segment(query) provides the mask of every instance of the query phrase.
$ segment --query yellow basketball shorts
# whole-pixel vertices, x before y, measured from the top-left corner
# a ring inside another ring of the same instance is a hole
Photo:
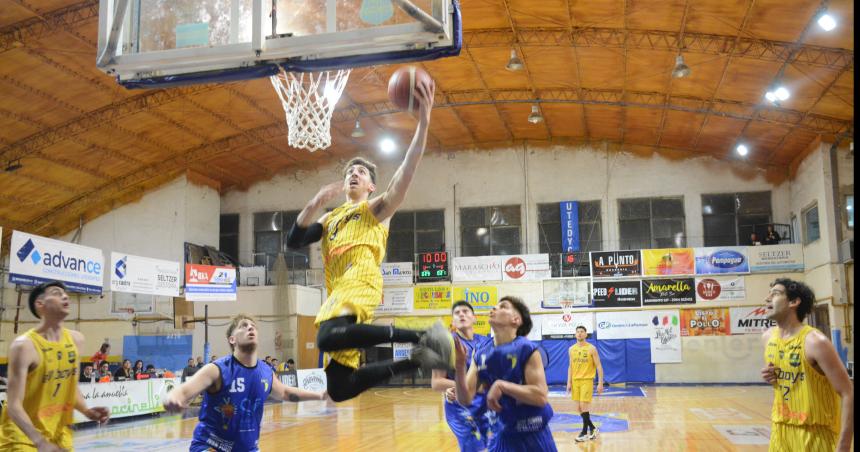
[[[571,385],[571,398],[573,401],[586,402],[591,402],[593,393],[593,379],[573,379]]]
[[[769,452],[819,451],[824,452],[834,451],[836,447],[837,434],[828,426],[815,425],[809,426],[803,426],[780,423],[772,423],[769,447]]]

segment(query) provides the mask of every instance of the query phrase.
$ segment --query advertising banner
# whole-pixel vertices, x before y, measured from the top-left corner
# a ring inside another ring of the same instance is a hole
[[[678,363],[682,362],[682,354],[680,334],[680,314],[678,310],[670,310],[666,311],[649,311],[652,316],[651,322],[652,333],[650,337],[651,357],[651,363]]]
[[[695,248],[695,273],[699,275],[730,273],[750,273],[749,259],[747,252],[748,247],[706,247],[704,248]]]
[[[782,244],[778,245],[772,245],[748,247],[748,252],[751,272],[784,272],[803,271],[804,267],[803,248],[801,244]]]
[[[493,286],[470,286],[468,287],[455,287],[452,303],[461,300],[468,302],[476,313],[480,311],[489,311],[498,303],[498,296],[497,287]]]
[[[194,264],[186,264],[185,286],[185,297],[187,301],[204,301],[208,302],[221,301],[236,301],[236,273],[235,268],[223,266],[214,266]]]
[[[732,277],[718,276],[710,277],[696,277],[696,293],[697,301],[701,302],[722,301],[741,301],[746,299],[745,288],[745,281],[743,276]]]
[[[118,418],[163,412],[163,400],[167,393],[179,384],[172,378],[152,378],[152,379],[102,383],[83,383],[78,386],[88,407],[101,406],[110,409],[110,418]],[[75,409],[73,417],[73,423],[90,422],[87,418]]]
[[[642,307],[642,301],[640,281],[636,280],[634,281],[593,281],[592,285],[593,307],[598,308]]]
[[[134,293],[175,297],[179,297],[181,282],[181,268],[179,263],[136,256],[123,253],[112,252],[110,269],[111,275],[111,291],[116,292]]]
[[[643,305],[688,304],[695,304],[695,278],[666,278],[664,279],[652,279],[642,280]]]
[[[650,311],[624,311],[622,312],[599,312],[595,313],[595,319],[597,335],[598,340],[613,339],[624,339],[649,338],[652,333],[651,319],[653,315]]]
[[[549,255],[545,253],[543,254],[517,255],[499,256],[502,263],[502,277],[503,281],[514,281],[541,280],[551,278],[551,268],[549,262]]]
[[[542,339],[575,339],[575,330],[577,326],[584,326],[589,335],[594,334],[594,314],[591,312],[580,313],[564,314],[565,313],[544,315],[540,316],[542,325],[541,335]]]
[[[382,301],[377,307],[374,315],[399,314],[410,313],[413,311],[414,291],[413,287],[401,287],[387,288],[383,287],[383,297]]]
[[[709,309],[681,309],[681,336],[703,336],[708,335],[717,336],[730,335],[731,331],[730,312],[728,308],[713,308]]]
[[[475,322],[473,325],[473,333],[488,336],[490,335],[491,328],[489,324],[489,317],[486,315],[475,315]],[[442,317],[442,322],[446,327],[452,324],[452,315],[447,315]],[[534,320],[534,317],[531,318]]]
[[[498,256],[484,256],[482,257],[456,257],[451,259],[452,281],[457,282],[482,281],[502,281],[502,262]]]
[[[695,275],[695,256],[693,248],[666,248],[664,249],[653,249],[641,250],[643,265],[643,275],[648,276],[687,275]]]
[[[641,276],[642,272],[642,263],[640,250],[628,250],[624,251],[593,252],[589,253],[592,278],[609,277]]]
[[[393,263],[389,262],[385,262],[380,265],[383,279],[383,285],[408,284],[413,284],[413,263],[409,262],[397,262]]]
[[[101,250],[21,232],[13,231],[11,242],[9,279],[11,283],[33,286],[49,281],[58,280],[63,282],[70,291],[89,294],[102,294],[104,258]]]
[[[560,203],[560,219],[562,243],[563,251],[568,253],[580,250],[579,224],[578,213],[579,202],[573,201],[565,201]]]
[[[450,310],[452,305],[451,290],[451,286],[416,286],[414,289],[414,311],[429,310],[438,310],[443,309]]]
[[[730,316],[732,323],[731,334],[762,334],[770,328],[777,326],[776,321],[767,318],[767,309],[763,306],[751,306],[745,307],[730,308]]]
[[[317,392],[324,392],[327,388],[327,377],[323,368],[316,368],[314,369],[297,369],[297,378],[298,388],[308,391]]]
[[[586,307],[591,305],[591,279],[587,277],[579,277],[575,278],[554,278],[542,280],[543,296],[542,308],[561,308],[561,301],[572,301],[574,307]]]

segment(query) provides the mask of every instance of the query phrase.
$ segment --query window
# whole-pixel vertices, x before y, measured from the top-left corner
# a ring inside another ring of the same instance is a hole
[[[220,216],[219,243],[219,250],[230,256],[235,260],[238,261],[239,228],[239,214],[226,214]]]
[[[653,198],[619,199],[619,215],[620,249],[640,249],[686,247],[684,204],[682,196],[675,198]]]
[[[511,254],[519,254],[521,250],[521,243],[520,232],[521,222],[520,205],[506,206],[463,208],[460,211],[462,247],[462,256],[506,255]]]
[[[386,262],[413,262],[416,253],[431,251],[445,251],[444,214],[444,210],[429,210],[425,211],[396,212],[390,221],[389,234],[386,255]]]
[[[847,195],[845,198],[845,210],[846,208],[845,216],[847,221],[847,225],[848,229],[853,229],[854,225],[853,202],[853,195]]]
[[[771,192],[757,192],[722,194],[708,194],[702,195],[702,211],[704,231],[704,246],[724,246],[747,245],[753,232],[757,234],[759,242],[764,238],[767,228],[767,224],[771,223]]]
[[[812,206],[804,210],[802,214],[804,234],[804,245],[812,243],[820,238],[819,220],[817,204],[813,204]]]
[[[288,211],[286,212],[259,212],[254,214],[254,265],[265,265],[268,270],[272,270],[278,253],[284,253],[286,260],[287,268],[291,270],[305,269],[309,268],[309,247],[304,247],[298,250],[288,250],[286,246],[287,236],[300,211]]]

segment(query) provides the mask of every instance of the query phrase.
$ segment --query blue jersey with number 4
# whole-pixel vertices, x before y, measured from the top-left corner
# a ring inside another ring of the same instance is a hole
[[[190,450],[194,452],[213,450],[223,452],[236,452],[257,451],[258,447],[264,404],[272,389],[273,372],[271,367],[259,359],[254,367],[246,367],[230,355],[214,361],[220,372],[221,388],[216,394],[205,391],[199,417],[199,422],[195,430]]]

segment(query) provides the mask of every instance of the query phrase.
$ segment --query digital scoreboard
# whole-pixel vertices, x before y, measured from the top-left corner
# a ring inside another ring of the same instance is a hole
[[[448,258],[448,252],[426,252],[417,254],[417,270],[415,273],[416,282],[450,281],[450,276]]]

